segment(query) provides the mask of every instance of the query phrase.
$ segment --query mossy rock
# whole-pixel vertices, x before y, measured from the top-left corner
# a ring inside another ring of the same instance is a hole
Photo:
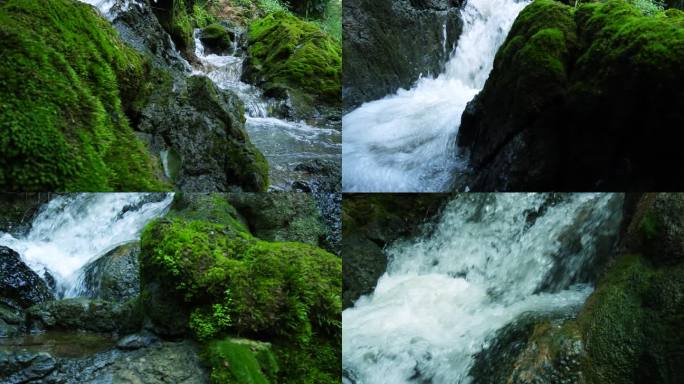
[[[0,145],[0,186],[5,190],[40,191],[65,191],[156,190],[169,189],[160,179],[158,165],[136,137],[124,112],[123,95],[144,85],[149,68],[147,61],[120,41],[116,32],[91,6],[70,0],[43,2],[24,0],[10,0],[0,3],[0,38],[3,42],[0,52],[4,62],[0,69],[0,125],[4,133]]]
[[[684,336],[680,330],[684,314],[684,265],[680,264],[675,267],[657,267],[640,255],[620,255],[608,270],[575,319],[561,323],[544,321],[537,323],[529,337],[503,369],[507,374],[499,381],[514,383],[553,382],[580,382],[588,384],[614,383],[619,384],[646,383],[678,383],[684,380]]]
[[[322,30],[317,24],[305,21],[285,12],[277,12],[252,22],[248,34],[248,58],[245,64],[244,77],[251,82],[263,87],[267,93],[282,93],[282,89],[291,90],[299,98],[307,98],[312,106],[315,101],[336,106],[341,104],[341,44]]]
[[[677,128],[684,124],[684,86],[684,75],[680,69],[684,63],[684,13],[674,9],[656,13],[627,1],[614,0],[587,2],[575,7],[551,0],[535,0],[519,14],[506,40],[497,53],[492,71],[482,91],[466,108],[459,127],[458,144],[470,148],[474,179],[470,184],[472,190],[593,190],[610,191],[679,190],[684,176],[679,171],[653,172],[684,161],[676,136]]]
[[[220,24],[213,24],[201,30],[200,35],[200,40],[203,44],[204,48],[210,53],[215,53],[219,54],[228,52],[231,48],[235,37],[233,32],[226,27]]]
[[[276,383],[279,367],[269,343],[260,342],[244,339],[225,338],[208,343],[205,347],[203,354],[204,360],[211,368],[210,379],[213,384],[263,384]]]
[[[220,210],[232,213],[226,216],[217,213],[214,207],[204,211],[193,208],[203,204],[194,202],[176,205],[177,212],[149,224],[143,232],[141,264],[142,300],[155,327],[166,331],[175,329],[181,333],[189,333],[204,343],[233,334],[273,342],[280,368],[276,382],[301,383],[331,383],[340,381],[339,368],[341,328],[341,262],[338,257],[313,246],[297,243],[266,242],[252,236],[224,201],[217,201],[222,195],[207,195],[200,198]],[[219,380],[237,373],[215,366]]]

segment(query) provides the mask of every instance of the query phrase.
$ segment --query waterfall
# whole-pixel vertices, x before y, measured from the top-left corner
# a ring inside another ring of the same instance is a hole
[[[343,311],[343,364],[346,383],[367,384],[394,383],[426,383],[439,384],[470,383],[468,372],[473,362],[473,355],[486,347],[496,331],[524,312],[541,312],[577,309],[591,292],[591,282],[582,276],[582,269],[591,268],[594,258],[609,252],[618,234],[623,196],[618,194],[575,194],[556,199],[555,195],[531,194],[462,194],[450,202],[428,235],[395,243],[386,250],[389,260],[387,272],[380,278],[373,293],[358,300],[353,308]]]
[[[70,298],[81,294],[79,285],[82,269],[87,263],[94,260],[122,243],[138,240],[142,230],[149,221],[164,214],[173,200],[173,194],[153,193],[84,193],[61,195],[56,197],[42,207],[34,219],[30,231],[24,236],[16,238],[7,233],[0,233],[0,245],[10,247],[19,253],[26,264],[42,277],[46,271],[55,279],[59,292]]]
[[[469,0],[461,12],[464,27],[456,48],[447,64],[444,72],[435,78],[421,78],[411,90],[400,90],[395,94],[376,101],[366,103],[343,117],[343,190],[349,192],[437,192],[451,189],[454,174],[467,168],[465,156],[459,153],[455,142],[461,115],[467,104],[482,88],[492,68],[496,51],[503,42],[517,15],[528,3],[527,1],[503,0]]]

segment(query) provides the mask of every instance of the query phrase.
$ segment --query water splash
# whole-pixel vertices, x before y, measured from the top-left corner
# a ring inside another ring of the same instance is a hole
[[[83,266],[120,244],[138,239],[143,228],[149,221],[164,214],[170,205],[174,194],[134,193],[90,193],[86,194],[71,194],[58,196],[42,207],[34,220],[30,231],[24,236],[16,238],[6,233],[0,233],[0,244],[12,248],[20,254],[23,261],[41,277],[46,270],[55,278],[59,293],[63,293],[65,297],[73,297],[79,295],[79,283]]]
[[[359,299],[353,308],[343,311],[343,365],[348,382],[359,384],[395,383],[400,384],[429,382],[435,384],[470,383],[468,372],[473,362],[472,355],[483,349],[496,331],[524,312],[542,312],[576,308],[584,302],[592,288],[578,273],[606,248],[606,240],[612,245],[618,233],[623,196],[612,194],[574,194],[551,204],[548,195],[534,194],[464,194],[449,203],[430,235],[393,244],[386,250],[390,260],[387,272],[381,277],[373,294]],[[560,265],[565,269],[560,275],[575,278],[560,278],[552,285],[547,284],[548,279]]]
[[[421,78],[411,90],[400,90],[395,94],[376,101],[366,103],[343,117],[343,190],[349,192],[437,192],[450,190],[454,180],[454,175],[465,170],[468,163],[455,144],[461,117],[467,103],[481,90],[492,68],[494,57],[498,48],[503,42],[517,14],[527,5],[528,1],[502,0],[469,0],[461,12],[464,27],[456,48],[443,73],[435,78]]]

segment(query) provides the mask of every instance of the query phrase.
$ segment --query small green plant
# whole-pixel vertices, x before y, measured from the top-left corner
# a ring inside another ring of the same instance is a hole
[[[664,2],[657,0],[629,0],[630,3],[635,7],[640,10],[643,14],[648,16],[652,16],[663,11],[664,9]]]

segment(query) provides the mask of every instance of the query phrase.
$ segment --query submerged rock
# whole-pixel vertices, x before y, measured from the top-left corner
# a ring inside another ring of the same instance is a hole
[[[100,299],[108,301],[119,302],[134,298],[140,293],[139,268],[139,262],[138,257],[140,253],[140,245],[137,241],[122,245],[114,249],[83,267],[85,289],[89,297]]]
[[[519,14],[506,40],[497,53],[493,69],[481,93],[470,102],[462,117],[458,137],[458,144],[469,149],[474,178],[468,184],[472,190],[508,190],[513,191],[546,190],[679,190],[684,176],[678,168],[667,173],[658,171],[684,161],[676,135],[677,127],[684,126],[684,76],[680,70],[684,61],[684,13],[674,9],[650,17],[627,1],[584,2],[576,8],[551,0],[536,0]]]
[[[0,303],[4,303],[14,307],[27,308],[33,305],[42,303],[55,298],[44,281],[22,261],[19,254],[11,249],[0,245]]]
[[[447,0],[344,0],[343,5],[343,34],[344,54],[343,59],[344,83],[342,92],[345,112],[351,110],[364,102],[378,99],[399,89],[411,86],[420,76],[435,75],[441,73],[447,60],[461,33],[462,23],[459,14],[461,1]]]

